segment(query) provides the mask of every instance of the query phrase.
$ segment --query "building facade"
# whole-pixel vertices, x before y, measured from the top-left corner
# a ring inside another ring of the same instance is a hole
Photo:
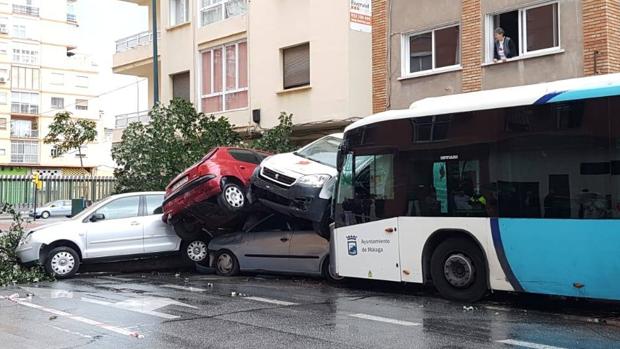
[[[194,103],[197,109],[207,114],[226,116],[238,129],[251,131],[270,128],[277,125],[280,112],[292,113],[296,135],[301,139],[314,138],[321,134],[339,130],[356,118],[368,115],[371,111],[371,39],[369,17],[359,14],[370,11],[370,0],[319,0],[254,1],[240,0],[160,0],[157,12],[158,24],[161,101],[166,103],[174,97],[182,97]],[[153,102],[153,86],[152,31],[146,31],[118,41],[113,65],[116,73],[140,76],[149,79],[149,101]],[[145,119],[137,115],[125,115],[116,120],[120,130],[130,121]],[[130,2],[143,6],[151,6],[151,0],[135,0]],[[115,135],[115,141],[120,139],[120,132]]]
[[[378,112],[390,109],[408,108],[412,102],[427,97],[499,88],[607,73],[620,72],[620,2],[609,0],[419,0],[414,7],[409,0],[373,0],[374,23],[373,42],[373,111]],[[514,44],[514,56],[497,60],[494,30],[501,27]]]
[[[85,146],[83,159],[87,170],[80,169],[80,160],[75,152],[58,157],[53,156],[52,145],[43,144],[43,140],[56,113],[63,111],[71,112],[75,117],[95,120],[99,126],[100,113],[94,89],[97,83],[98,68],[88,57],[78,53],[76,48],[78,20],[75,11],[75,0],[14,0],[0,2],[0,175],[26,175],[36,170],[45,175],[85,175],[98,166],[99,148],[105,153],[105,146],[94,144]],[[102,139],[106,136],[102,127],[99,132]]]

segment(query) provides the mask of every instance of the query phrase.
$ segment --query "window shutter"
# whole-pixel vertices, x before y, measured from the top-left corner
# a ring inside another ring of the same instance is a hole
[[[310,47],[309,43],[289,48],[283,50],[283,71],[284,89],[287,89],[311,84],[310,83]]]

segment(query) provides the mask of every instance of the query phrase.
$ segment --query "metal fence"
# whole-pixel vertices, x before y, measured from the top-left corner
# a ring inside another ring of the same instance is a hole
[[[145,31],[116,41],[116,53],[124,52],[134,48],[142,46],[151,45],[153,41],[153,35],[152,31]],[[161,33],[159,31],[157,34],[158,40],[161,36]]]
[[[40,205],[57,200],[66,200],[82,198],[95,202],[104,198],[112,194],[116,183],[115,177],[108,177],[64,176],[50,176],[48,177],[41,177],[43,184],[42,190],[37,191],[37,204]],[[12,204],[17,209],[33,208],[34,204],[34,186],[31,175],[24,176],[0,176],[0,202]]]

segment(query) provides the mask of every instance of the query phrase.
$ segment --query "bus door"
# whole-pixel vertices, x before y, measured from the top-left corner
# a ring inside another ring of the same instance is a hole
[[[391,214],[395,211],[394,160],[396,155],[392,152],[368,155],[355,155],[351,153],[347,155],[340,176],[337,200],[337,226],[334,232],[334,242],[336,270],[341,276],[392,281],[401,281],[400,274],[399,238],[397,214]]]

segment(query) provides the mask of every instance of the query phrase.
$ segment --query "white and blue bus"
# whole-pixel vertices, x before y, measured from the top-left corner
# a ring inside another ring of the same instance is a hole
[[[615,74],[425,99],[414,103],[408,110],[390,111],[367,117],[347,127],[338,157],[339,178],[334,201],[335,227],[332,238],[332,259],[336,274],[346,277],[433,284],[444,298],[473,302],[493,290],[523,292],[613,300],[620,300],[620,74]]]

